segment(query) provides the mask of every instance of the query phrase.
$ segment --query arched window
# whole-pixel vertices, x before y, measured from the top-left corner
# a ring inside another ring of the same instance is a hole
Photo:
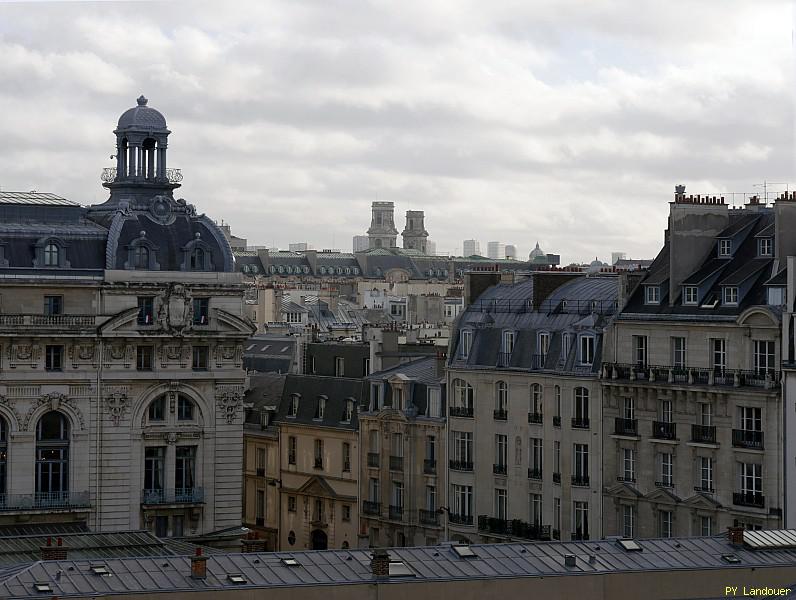
[[[467,416],[472,417],[474,410],[474,394],[472,386],[460,379],[456,379],[453,383],[454,395],[452,411],[452,416]]]
[[[157,398],[151,402],[148,408],[148,421],[153,422],[165,421],[165,397],[162,396]]]
[[[505,418],[505,414],[508,406],[508,387],[505,381],[498,381],[495,386],[495,410],[500,413],[503,413],[503,418]]]
[[[533,383],[530,388],[530,412],[535,415],[541,415],[543,412],[542,408],[543,406],[543,389],[541,385],[537,383]]]
[[[7,422],[4,418],[0,417],[0,494],[5,494],[7,491],[7,450],[8,428]]]
[[[194,404],[187,396],[180,395],[178,399],[177,418],[180,421],[190,421],[194,419]]]
[[[61,505],[69,501],[69,424],[65,415],[56,411],[46,412],[39,420],[36,429],[36,502],[40,505]]]
[[[195,247],[191,252],[190,257],[190,270],[205,270],[205,250],[199,247]]]
[[[52,242],[50,242],[45,245],[44,250],[44,266],[59,266],[60,262],[60,250],[59,246]]]
[[[142,245],[137,245],[134,250],[134,269],[149,269],[149,260],[150,254],[149,250],[146,246]]]

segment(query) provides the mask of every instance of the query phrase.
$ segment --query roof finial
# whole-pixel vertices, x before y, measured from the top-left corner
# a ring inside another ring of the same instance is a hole
[[[147,104],[148,100],[143,94],[137,98],[137,102],[139,106],[144,106]]]

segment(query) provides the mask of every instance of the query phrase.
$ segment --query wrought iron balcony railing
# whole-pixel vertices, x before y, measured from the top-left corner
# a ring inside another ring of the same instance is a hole
[[[474,415],[474,411],[472,406],[450,406],[449,409],[449,415],[452,417],[457,417],[472,418]]]
[[[395,471],[403,471],[403,464],[404,460],[402,456],[389,456],[389,466],[390,470]]]
[[[779,384],[781,377],[781,372],[771,369],[733,370],[721,368],[706,368],[670,366],[637,365],[622,363],[604,363],[602,374],[603,379],[636,381],[652,383],[679,385],[718,386],[729,387],[748,387],[760,389],[773,389]]]
[[[590,420],[586,417],[576,417],[571,419],[571,427],[581,429],[589,429],[590,425]]]
[[[740,492],[738,493],[733,493],[733,504],[740,506],[744,506],[760,508],[765,508],[765,498],[762,493],[754,492]]]
[[[0,494],[0,511],[16,511],[50,509],[86,508],[90,506],[90,499],[89,492],[40,492],[28,494]]]
[[[473,525],[473,516],[471,515],[450,512],[448,515],[448,522],[452,524],[465,525],[469,526]]]
[[[551,527],[548,525],[542,525],[526,522],[516,519],[509,520],[490,517],[486,515],[480,515],[478,518],[478,527],[479,531],[495,534],[533,540],[551,540]]]
[[[379,453],[368,452],[367,457],[367,463],[368,467],[377,468],[380,466],[380,457]]]
[[[636,436],[638,433],[638,419],[629,419],[617,417],[615,419],[615,435],[623,435]]]
[[[424,474],[436,474],[436,465],[437,461],[434,459],[424,459]]]
[[[380,515],[381,511],[381,502],[367,501],[366,499],[363,503],[363,513],[369,515]]]
[[[505,463],[503,464],[493,464],[493,473],[499,475],[506,475],[507,473],[507,467]]]
[[[543,424],[543,414],[540,412],[528,412],[528,423],[535,424]]]
[[[561,482],[561,473],[559,472],[553,472],[552,477],[553,483],[558,484],[562,483]]]
[[[658,421],[653,421],[652,437],[657,439],[674,440],[676,439],[676,423],[672,422]]]
[[[149,505],[168,504],[181,504],[204,503],[204,490],[200,487],[192,487],[190,488],[160,489],[143,489],[141,496],[141,503]]]
[[[716,426],[708,426],[692,424],[692,432],[691,436],[692,442],[703,443],[707,443],[716,444]]]
[[[561,427],[561,424],[562,420],[560,415],[554,415],[552,419],[553,426],[556,427]]]
[[[572,486],[590,486],[590,479],[589,475],[576,475],[578,474],[572,476]]]
[[[503,421],[507,420],[507,410],[503,409],[495,409],[493,412],[493,416],[495,420],[503,420]]]
[[[179,168],[166,168],[166,178],[156,178],[151,181],[167,181],[170,183],[179,183],[183,180],[183,176]],[[107,168],[103,168],[101,175],[101,181],[104,183],[110,183],[117,180],[117,168],[113,167],[109,167]],[[132,179],[146,181],[148,180],[145,176],[141,176]]]
[[[739,429],[732,429],[732,442],[733,446],[763,450],[763,441],[764,437],[762,431]]]
[[[438,526],[440,520],[439,518],[440,516],[438,512],[434,510],[418,509],[418,519],[421,524],[427,525]]]
[[[473,461],[450,460],[449,465],[450,469],[454,470],[463,471],[473,471]]]
[[[541,480],[542,478],[542,469],[540,468],[533,468],[533,467],[528,469],[528,478],[530,479]]]

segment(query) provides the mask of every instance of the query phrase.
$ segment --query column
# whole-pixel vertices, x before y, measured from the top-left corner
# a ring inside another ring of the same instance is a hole
[[[157,177],[160,179],[165,180],[167,179],[166,168],[166,146],[158,143],[157,152],[158,163],[157,168]]]

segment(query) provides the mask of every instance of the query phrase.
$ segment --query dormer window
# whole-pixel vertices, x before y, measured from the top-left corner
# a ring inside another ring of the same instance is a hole
[[[732,250],[732,243],[730,239],[720,239],[719,242],[719,248],[718,253],[719,257],[730,257]]]
[[[195,271],[196,270],[204,270],[205,252],[202,248],[196,248],[191,252],[190,259],[190,269]]]
[[[44,266],[59,266],[60,252],[60,248],[54,243],[51,242],[45,245],[43,254],[44,258]]]
[[[291,395],[289,408],[288,413],[288,417],[292,417],[294,418],[297,416],[299,404],[299,396],[300,395],[296,394]]]
[[[343,417],[343,422],[351,422],[353,414],[354,401],[350,399],[345,400],[345,405]]]
[[[779,286],[772,286],[768,288],[768,306],[786,306],[786,288]]]
[[[545,357],[549,351],[550,343],[550,334],[546,332],[541,332],[538,336],[538,353],[541,357]]]
[[[734,286],[728,286],[723,288],[723,303],[726,305],[737,305],[739,296],[738,291],[738,287]]]
[[[685,286],[683,290],[683,305],[698,305],[698,286]]]
[[[470,352],[472,341],[472,330],[462,330],[460,333],[460,339],[461,357],[465,359],[468,358]]]
[[[579,358],[581,364],[588,365],[592,364],[594,360],[595,340],[594,336],[581,336],[580,339]]]
[[[502,348],[502,353],[509,354],[513,352],[514,342],[514,331],[503,331]]]
[[[327,398],[324,396],[319,396],[317,405],[316,410],[315,416],[314,418],[321,421],[324,417],[326,402]]]
[[[645,303],[647,304],[656,305],[660,303],[660,287],[656,285],[650,285],[645,287]]]
[[[758,257],[769,257],[773,255],[773,238],[762,238],[758,240]]]

